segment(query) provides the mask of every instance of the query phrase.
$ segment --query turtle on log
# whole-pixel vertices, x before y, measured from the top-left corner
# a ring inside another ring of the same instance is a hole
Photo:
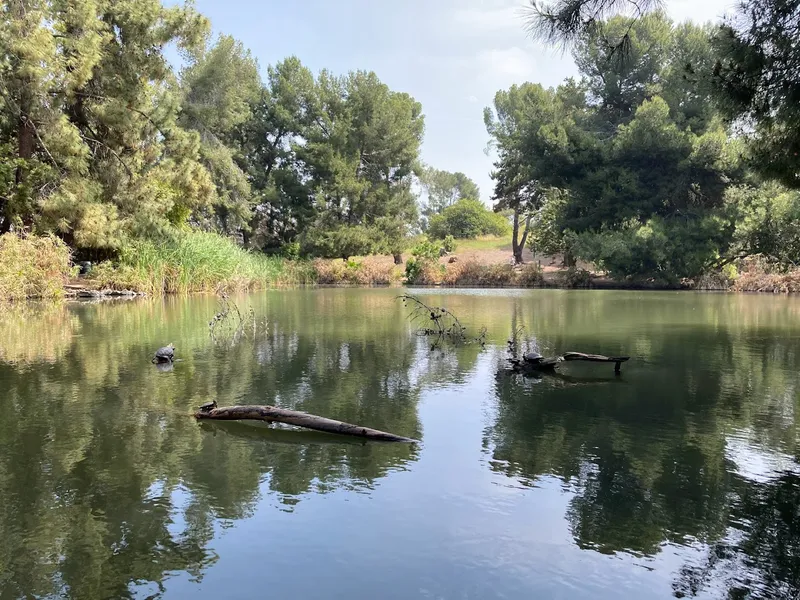
[[[174,360],[174,351],[175,349],[174,344],[170,343],[169,345],[161,348],[156,351],[152,361],[155,364],[162,363],[172,363]]]
[[[540,363],[544,358],[542,354],[538,352],[533,351],[528,353],[523,356],[524,360],[529,363]]]
[[[215,401],[210,401],[198,407],[199,412],[203,413],[207,413],[211,411],[212,410],[217,408],[217,402]]]

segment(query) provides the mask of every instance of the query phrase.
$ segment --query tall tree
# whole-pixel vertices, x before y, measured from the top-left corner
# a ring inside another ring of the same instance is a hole
[[[739,3],[737,19],[730,19],[720,26],[714,38],[714,44],[720,56],[713,73],[718,99],[730,117],[740,119],[753,126],[750,135],[753,166],[765,176],[773,178],[794,189],[800,189],[800,0],[745,0]]]
[[[710,45],[702,43],[702,29],[687,25],[675,28],[664,15],[656,12],[632,23],[615,17],[598,30],[622,31],[628,23],[631,45],[626,55],[615,58],[597,32],[590,32],[573,50],[584,79],[579,82],[570,81],[552,91],[528,83],[497,94],[494,113],[487,110],[487,127],[499,150],[496,197],[518,201],[505,190],[526,190],[519,206],[538,212],[551,187],[568,193],[558,194],[559,210],[542,213],[558,216],[562,227],[579,234],[575,251],[619,276],[674,278],[694,275],[726,248],[729,230],[723,214],[726,187],[741,176],[738,145],[728,138],[719,116],[701,105],[711,101],[688,84],[664,90],[688,53],[708,58]]]
[[[162,49],[171,42],[184,49],[196,48],[206,34],[208,22],[189,7],[165,7],[157,0],[83,0],[79,2],[16,0],[4,4],[4,14],[0,21],[0,82],[4,128],[0,133],[0,153],[16,167],[13,179],[5,172],[0,187],[4,231],[15,225],[55,231],[76,247],[108,251],[118,248],[122,234],[154,233],[168,226],[176,207],[199,208],[208,202],[214,190],[206,170],[197,162],[200,141],[177,126],[177,106],[173,73]]]
[[[743,130],[752,146],[752,168],[767,177],[777,179],[791,188],[800,189],[800,60],[800,0],[740,0],[734,15],[718,26],[712,35],[717,58],[710,64],[706,57],[699,58],[686,53],[683,76],[699,88],[712,89],[717,103],[731,120],[740,120],[745,126]],[[589,36],[601,36],[608,51],[623,58],[628,54],[633,41],[631,33],[636,23],[649,13],[661,9],[662,0],[556,0],[552,2],[533,0],[527,26],[534,35],[551,43],[572,45]],[[618,12],[626,15],[629,26],[622,32],[606,30],[605,19]]]
[[[304,244],[309,251],[336,256],[343,256],[373,251],[398,254],[406,236],[405,228],[416,220],[416,199],[412,191],[412,172],[417,161],[424,128],[424,121],[420,104],[407,94],[391,91],[374,73],[354,72],[345,77],[337,78],[324,71],[317,80],[317,105],[319,112],[308,130],[306,143],[297,150],[314,193],[318,214],[315,222],[304,235]]]
[[[221,36],[214,46],[196,56],[182,74],[181,81],[183,104],[179,122],[185,129],[197,132],[201,140],[200,151],[201,162],[211,174],[216,190],[212,214],[197,215],[196,219],[208,222],[210,226],[228,234],[239,230],[249,222],[252,200],[250,184],[242,167],[245,160],[241,148],[241,129],[252,117],[254,106],[260,98],[262,86],[257,62],[242,45],[230,36]]]

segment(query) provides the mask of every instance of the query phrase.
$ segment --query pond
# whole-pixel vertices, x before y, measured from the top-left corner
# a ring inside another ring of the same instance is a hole
[[[329,598],[364,599],[613,598],[794,598],[800,591],[800,299],[791,297],[609,291],[411,290],[424,301],[451,309],[471,331],[487,330],[486,343],[431,351],[391,289],[315,289],[270,291],[234,298],[247,326],[236,336],[222,324],[211,337],[209,322],[220,306],[214,297],[13,307],[0,313],[0,598]],[[274,404],[414,437],[418,445],[376,443],[312,432],[242,423],[195,422],[192,409],[212,399],[221,404]],[[525,337],[547,356],[571,350],[632,357],[617,377],[609,364],[563,363],[558,376],[526,378],[505,373],[506,339],[521,326]],[[159,369],[149,362],[155,349],[171,342],[178,348],[173,370]]]

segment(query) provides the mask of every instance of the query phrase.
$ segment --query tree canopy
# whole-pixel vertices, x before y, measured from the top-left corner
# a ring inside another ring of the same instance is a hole
[[[56,233],[80,252],[113,256],[129,238],[157,238],[189,226],[235,236],[252,248],[269,249],[300,240],[308,252],[339,256],[351,252],[395,252],[402,248],[408,229],[417,225],[417,200],[411,185],[425,126],[421,106],[408,94],[392,91],[374,73],[359,71],[340,76],[324,71],[315,76],[294,56],[267,67],[264,81],[255,57],[230,35],[209,41],[209,23],[190,6],[166,7],[158,0],[141,2],[97,0],[75,3],[17,0],[3,4],[0,33],[0,233],[14,229]],[[163,52],[169,44],[181,50],[185,66],[177,73]],[[458,183],[470,197],[477,196],[477,188],[462,174]]]
[[[514,206],[533,220],[537,245],[591,261],[615,276],[675,283],[682,278],[697,276],[709,268],[745,251],[738,241],[752,236],[736,229],[748,227],[741,215],[747,194],[735,191],[738,184],[759,185],[746,170],[753,152],[745,139],[731,135],[723,114],[714,104],[715,90],[708,80],[695,80],[687,74],[687,65],[714,65],[714,29],[690,24],[676,25],[658,11],[633,20],[617,16],[583,33],[572,49],[581,77],[549,90],[528,82],[497,93],[493,107],[485,110],[486,127],[497,150],[495,198],[499,207]],[[623,54],[607,43],[606,35],[627,36],[629,46]],[[793,204],[775,214],[794,214]],[[778,195],[785,204],[795,196]],[[546,206],[549,197],[558,207]]]

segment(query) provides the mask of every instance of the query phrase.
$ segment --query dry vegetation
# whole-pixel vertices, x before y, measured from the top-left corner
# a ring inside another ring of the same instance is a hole
[[[44,299],[59,298],[64,295],[64,287],[72,274],[70,250],[62,241],[53,236],[23,236],[11,233],[0,236],[0,300],[23,300],[27,298],[40,298]]]
[[[340,259],[329,260],[318,259],[313,262],[313,269],[315,273],[316,283],[326,285],[359,285],[363,286],[376,285],[385,285],[400,284],[403,274],[403,265],[395,265],[392,257],[380,256],[372,256],[356,259],[351,259],[346,262]]]
[[[737,276],[731,288],[733,291],[750,292],[785,293],[800,293],[800,269],[796,269],[786,272],[776,271],[756,260],[748,262],[744,268]]]

